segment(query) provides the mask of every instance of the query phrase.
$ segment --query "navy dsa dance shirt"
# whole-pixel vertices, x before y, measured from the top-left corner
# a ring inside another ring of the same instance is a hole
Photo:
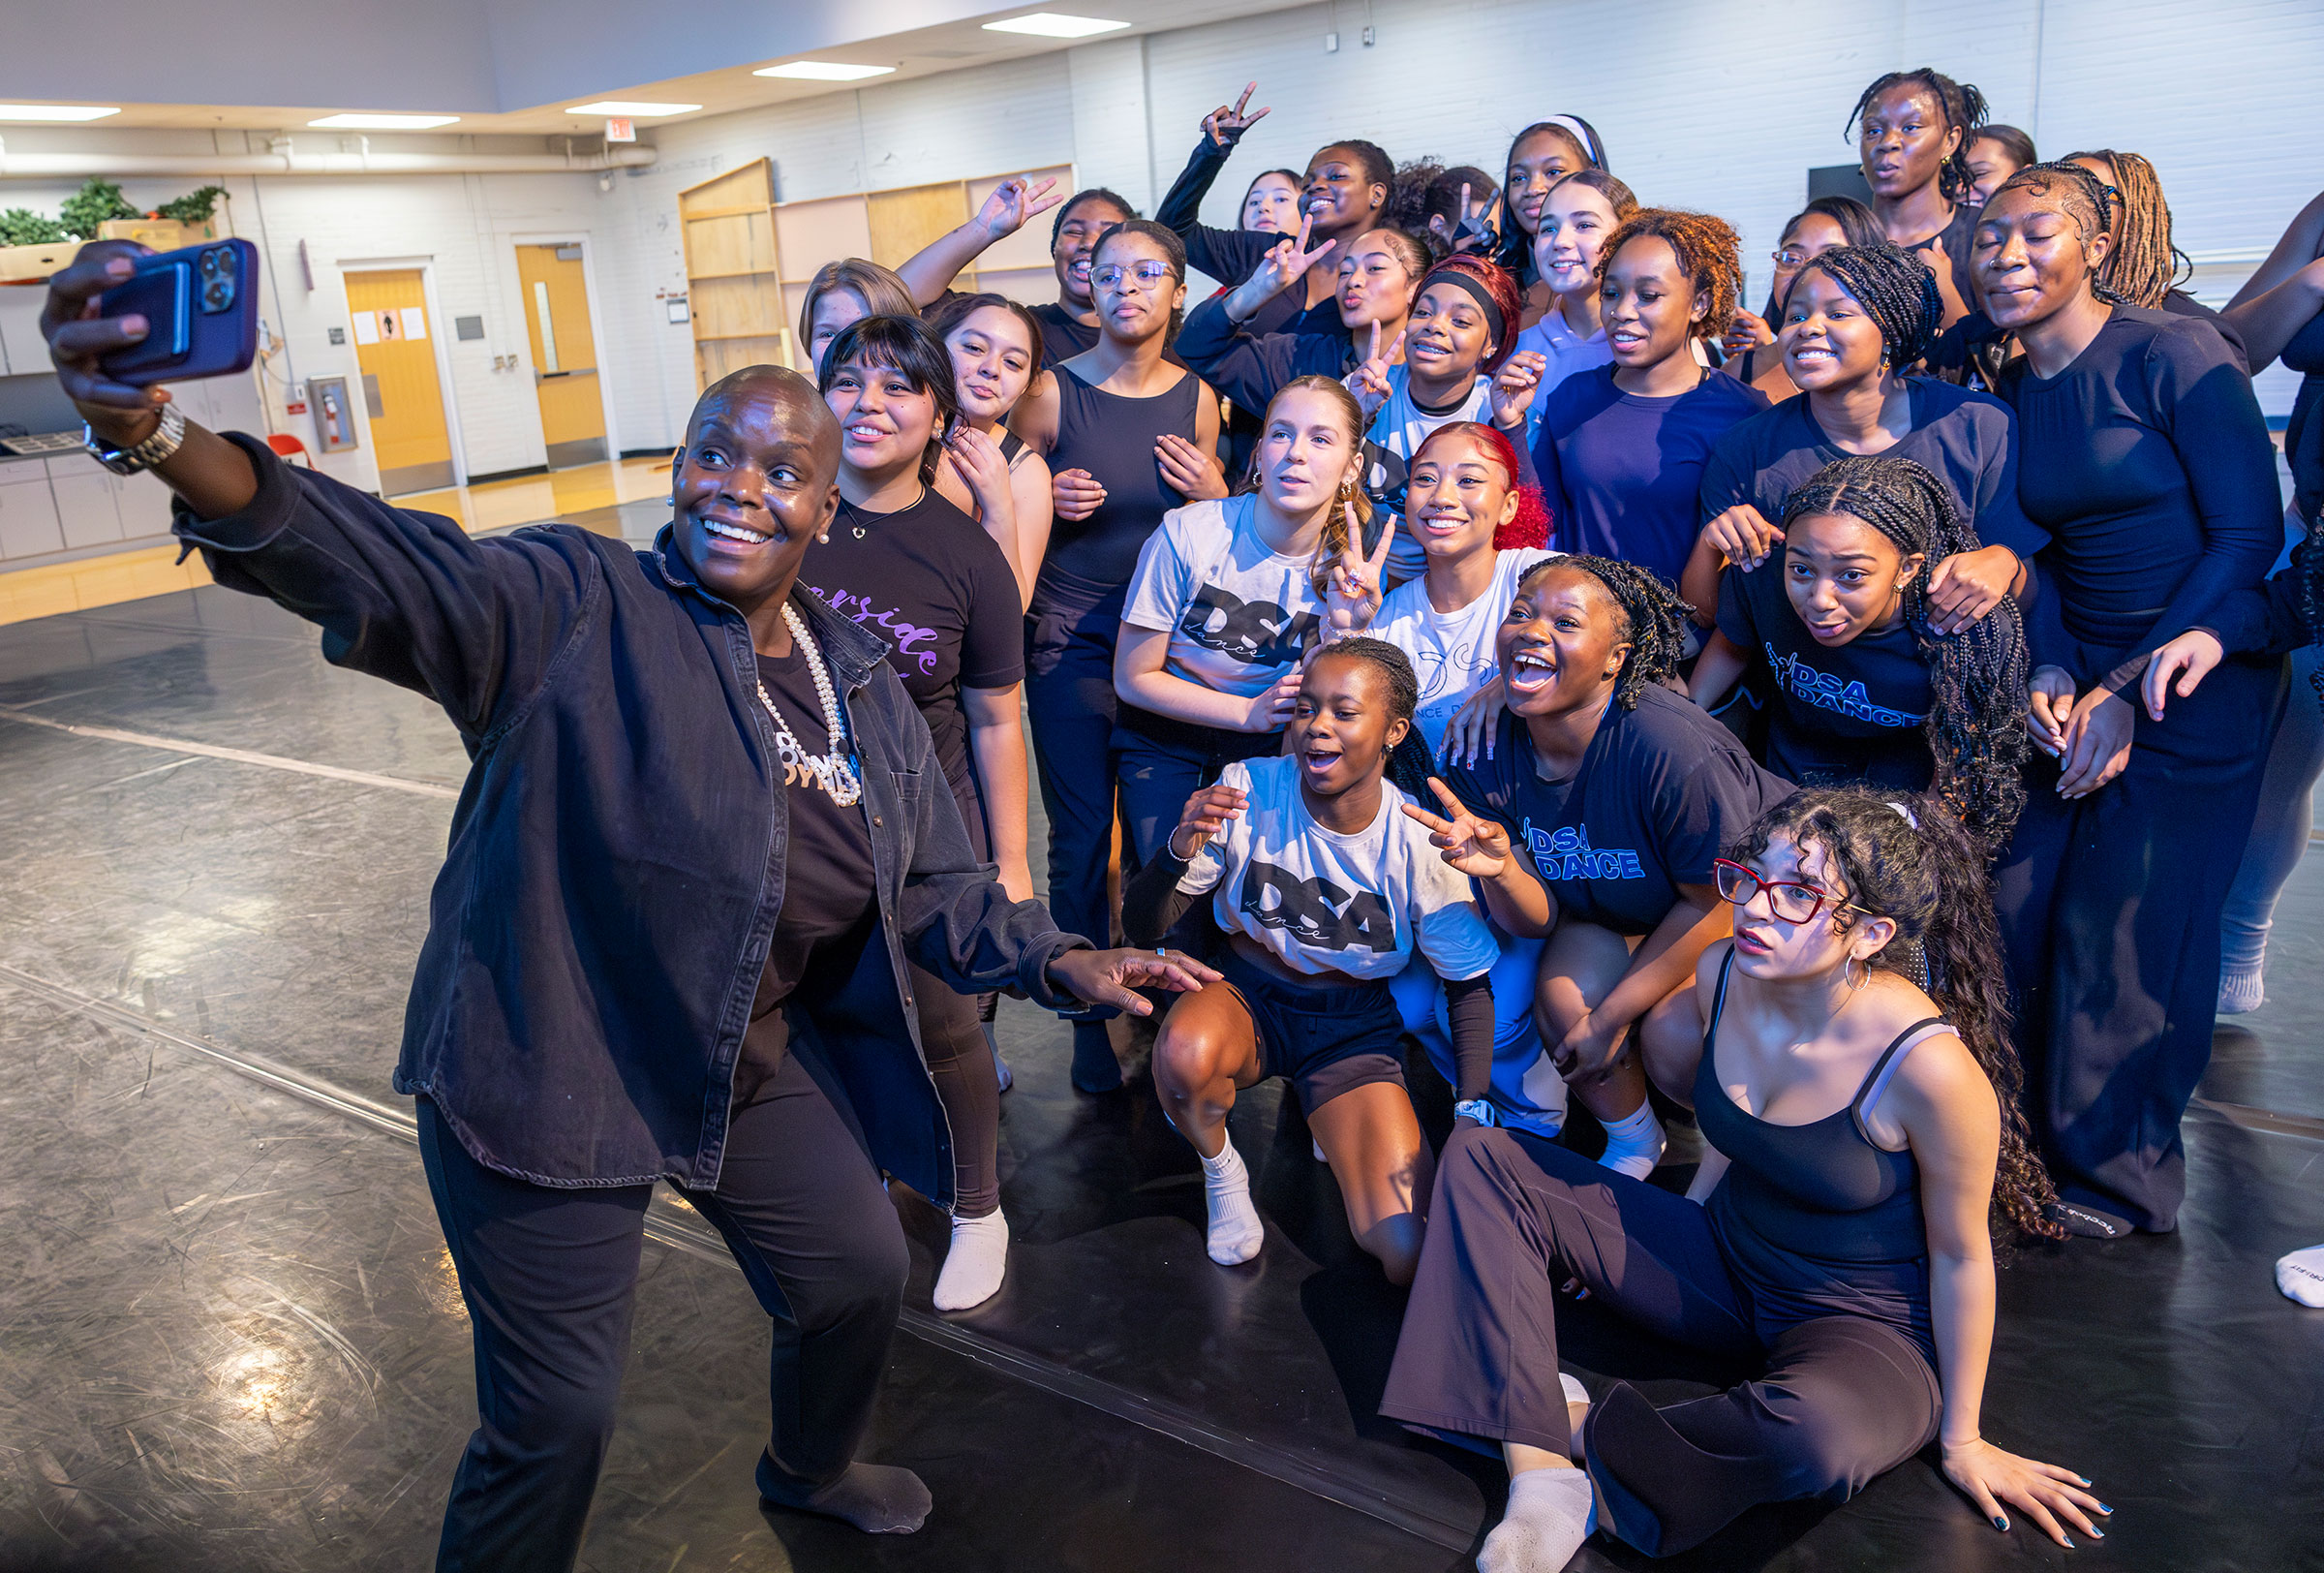
[[[1699,531],[1698,503],[1705,467],[1718,442],[1738,423],[1770,407],[1764,395],[1733,378],[1704,369],[1696,387],[1677,395],[1652,397],[1623,392],[1613,381],[1616,368],[1610,364],[1573,374],[1544,395],[1533,454],[1536,473],[1554,515],[1558,549],[1636,562],[1676,585]]]
[[[1785,590],[1783,552],[1779,549],[1756,571],[1729,566],[1722,574],[1717,617],[1721,632],[1769,673],[1775,697],[1770,706],[1765,757],[1769,770],[1803,786],[1859,782],[1917,791],[1928,787],[1935,766],[1922,727],[1935,699],[1929,671],[1906,618],[1835,648],[1819,643],[1800,621]]]
[[[1542,779],[1523,718],[1505,712],[1492,756],[1445,771],[1446,783],[1466,806],[1501,823],[1557,902],[1560,920],[1575,919],[1635,936],[1651,932],[1680,899],[1679,884],[1712,884],[1712,863],[1767,805],[1790,790],[1759,768],[1725,727],[1686,698],[1655,684],[1640,691],[1635,711],[1610,705],[1575,776],[1559,783]]]
[[[2049,541],[2048,535],[2029,520],[2020,505],[2016,426],[2008,407],[1994,396],[1921,376],[1907,379],[1911,430],[1879,456],[1913,460],[1943,479],[1962,517],[1971,523],[1982,546],[2003,545],[2028,562]],[[1826,465],[1850,455],[1828,440],[1803,392],[1733,427],[1720,439],[1703,473],[1699,515],[1704,524],[1729,507],[1749,503],[1772,523],[1780,523],[1788,496]]]

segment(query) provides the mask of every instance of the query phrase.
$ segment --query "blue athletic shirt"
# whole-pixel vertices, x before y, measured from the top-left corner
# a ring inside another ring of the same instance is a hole
[[[1523,719],[1505,712],[1492,756],[1445,771],[1446,784],[1472,811],[1499,821],[1558,903],[1559,918],[1593,923],[1626,935],[1649,934],[1679,900],[1679,884],[1711,885],[1713,863],[1765,807],[1788,796],[1792,786],[1762,770],[1723,725],[1686,698],[1657,685],[1640,691],[1635,711],[1610,705],[1575,774],[1562,783],[1543,780]]]

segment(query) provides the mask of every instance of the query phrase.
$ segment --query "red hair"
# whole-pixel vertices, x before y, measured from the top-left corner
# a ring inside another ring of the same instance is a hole
[[[1520,548],[1539,549],[1547,547],[1551,516],[1539,486],[1521,481],[1518,454],[1508,437],[1492,425],[1466,420],[1451,422],[1432,431],[1413,456],[1412,466],[1416,469],[1427,449],[1442,439],[1455,436],[1468,439],[1482,450],[1487,461],[1501,469],[1518,500],[1517,511],[1511,520],[1497,528],[1491,544],[1496,551]]]
[[[1520,326],[1523,302],[1518,285],[1509,271],[1488,261],[1465,255],[1455,255],[1437,263],[1422,276],[1415,292],[1414,300],[1433,283],[1455,273],[1489,298],[1501,320],[1501,327],[1494,335],[1494,351],[1481,364],[1481,374],[1490,378],[1514,351]]]

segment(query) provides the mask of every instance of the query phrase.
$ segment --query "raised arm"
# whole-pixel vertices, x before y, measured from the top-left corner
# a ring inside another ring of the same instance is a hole
[[[924,308],[942,298],[958,275],[985,251],[1019,229],[1030,219],[1058,205],[1064,194],[1053,192],[1054,178],[1034,185],[1024,177],[1014,177],[995,188],[967,222],[936,239],[902,263],[897,270],[911,292],[915,303]]]
[[[292,472],[256,439],[222,436],[188,422],[179,447],[152,469],[178,498],[173,530],[226,588],[266,597],[323,629],[326,660],[426,694],[473,739],[485,733],[512,697],[522,699],[538,686],[602,583],[596,560],[585,545],[540,534],[480,542],[442,516],[403,510],[311,471]],[[159,427],[168,390],[134,388],[105,378],[98,357],[143,335],[142,318],[98,319],[95,298],[127,274],[139,248],[126,242],[98,242],[53,278],[42,324],[61,384],[99,438],[121,448],[144,441]]]

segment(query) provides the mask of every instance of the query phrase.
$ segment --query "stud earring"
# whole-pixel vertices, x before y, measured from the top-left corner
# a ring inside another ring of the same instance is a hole
[[[674,494],[664,496],[663,502],[666,505],[674,506]]]

